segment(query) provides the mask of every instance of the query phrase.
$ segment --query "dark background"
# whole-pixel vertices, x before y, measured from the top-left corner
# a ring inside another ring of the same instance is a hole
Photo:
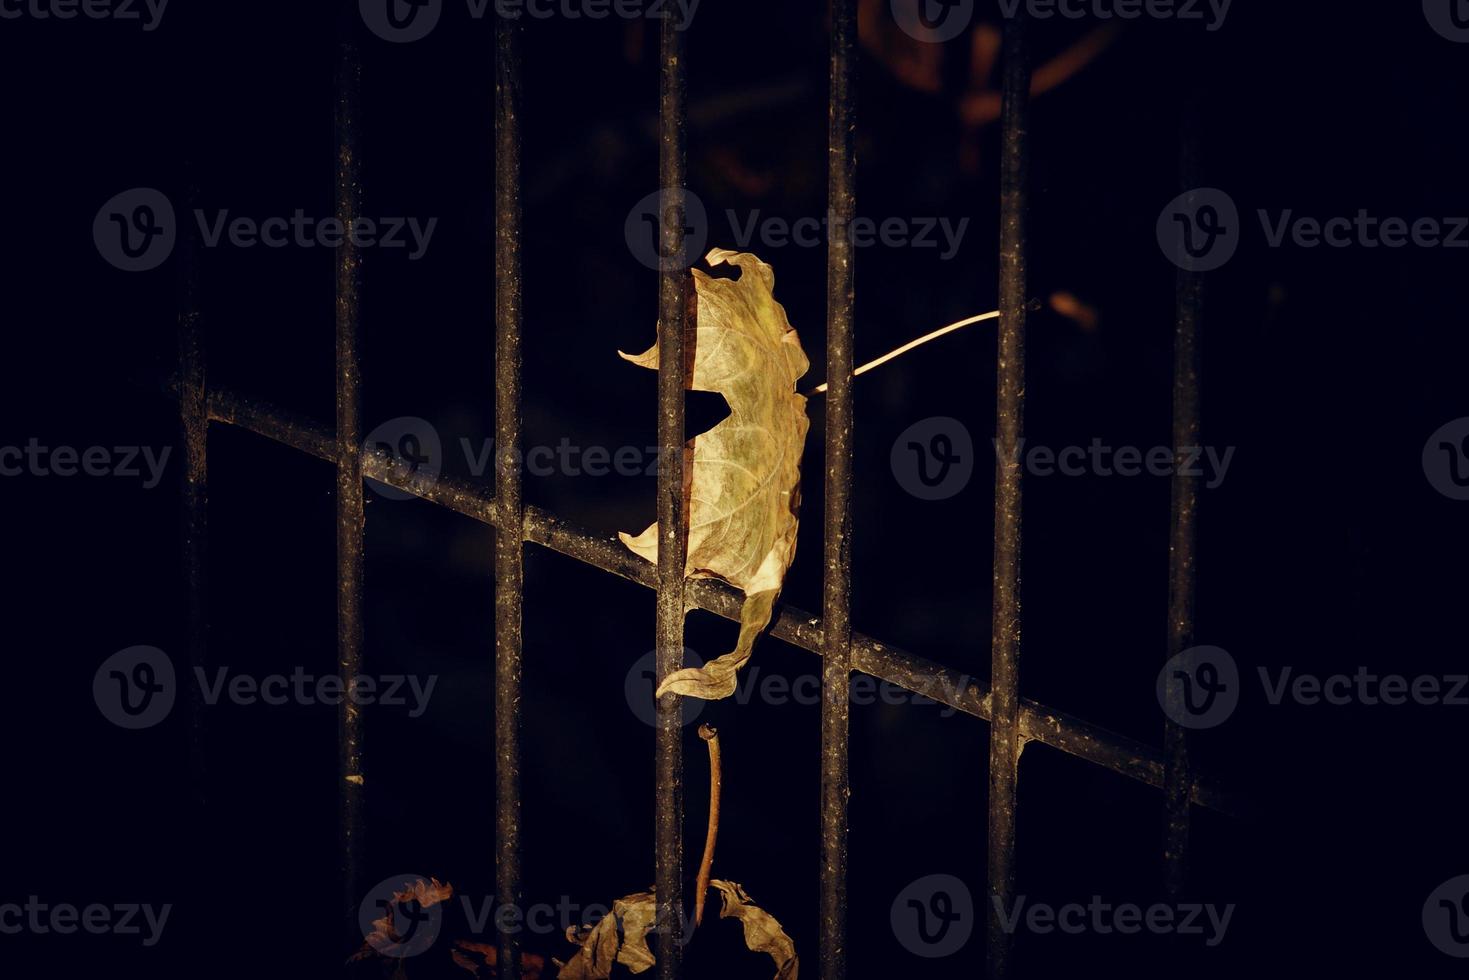
[[[1462,674],[1465,510],[1426,481],[1419,454],[1438,426],[1466,414],[1464,251],[1267,248],[1254,210],[1435,218],[1469,213],[1463,116],[1469,49],[1434,34],[1415,3],[1346,8],[1239,1],[1216,34],[1197,23],[1139,22],[1032,109],[1031,293],[1067,291],[1097,310],[1093,329],[1045,308],[1030,318],[1027,437],[1036,445],[1168,443],[1174,270],[1157,247],[1153,223],[1176,189],[1178,104],[1191,91],[1202,98],[1208,182],[1231,193],[1246,219],[1240,254],[1207,279],[1204,441],[1237,450],[1226,480],[1201,502],[1198,641],[1228,648],[1247,675],[1245,703],[1228,724],[1197,737],[1196,758],[1256,804],[1253,822],[1195,811],[1194,899],[1239,906],[1221,947],[1114,936],[1021,936],[1016,953],[1021,976],[1078,968],[1159,976],[1181,959],[1196,977],[1393,967],[1424,978],[1460,969],[1427,943],[1418,917],[1430,891],[1469,868],[1460,804],[1465,707],[1267,706],[1254,669]],[[109,725],[89,696],[93,672],[115,650],[150,643],[184,663],[177,412],[159,390],[175,367],[175,263],[128,275],[101,260],[88,230],[103,201],[132,186],[158,187],[179,203],[189,160],[204,208],[251,216],[332,213],[334,5],[173,0],[158,31],[112,22],[0,20],[6,143],[2,445],[173,446],[166,480],[152,491],[127,478],[4,478],[9,744],[0,901],[173,903],[159,946],[120,936],[0,936],[0,958],[58,975],[327,976],[342,963],[332,707],[210,709],[208,811],[190,806],[184,711],[143,733]],[[615,358],[652,343],[657,282],[622,239],[628,208],[656,188],[656,26],[552,19],[525,30],[525,402],[527,445],[648,446],[654,441],[655,376]],[[493,27],[451,2],[435,34],[410,46],[364,40],[364,212],[440,218],[426,257],[368,251],[363,298],[364,429],[405,414],[430,420],[449,449],[447,471],[469,476],[457,444],[493,433]],[[368,498],[366,670],[439,676],[428,712],[368,711],[369,881],[402,872],[439,877],[479,901],[493,892],[492,531],[427,504]],[[979,679],[989,676],[994,331],[984,323],[857,381],[854,628]],[[653,645],[652,593],[531,545],[525,575],[524,813],[527,901],[597,905],[651,884],[654,736],[623,698],[626,673]],[[1047,477],[1026,481],[1024,695],[1152,745],[1162,737],[1153,681],[1165,656],[1168,480]],[[971,81],[969,33],[945,46],[936,91],[917,89],[869,43],[860,62],[858,214],[971,219],[960,253],[868,247],[857,257],[857,360],[995,304],[998,125],[962,126],[957,109]],[[983,970],[983,926],[953,958],[921,961],[898,944],[887,921],[894,896],[915,877],[953,873],[984,901],[987,727],[931,706],[871,704],[852,711],[850,946],[854,976],[972,976]],[[821,4],[704,2],[688,37],[690,185],[710,207],[793,218],[824,213],[827,30]],[[215,425],[210,443],[210,656],[239,673],[335,670],[333,469],[244,432]],[[817,972],[818,707],[754,702],[706,707],[725,744],[725,800],[716,874],[740,881],[792,934],[809,976]],[[333,255],[326,248],[208,250],[202,274],[210,379],[329,425],[333,406]],[[1023,755],[1017,889],[1037,902],[1155,900],[1160,876],[1161,794],[1037,744]],[[888,466],[893,439],[913,422],[941,414],[962,420],[981,461],[963,493],[932,504],[905,493]],[[652,521],[653,477],[526,477],[527,500],[608,536]],[[825,249],[790,246],[758,250],[822,381]],[[800,546],[782,601],[820,609],[822,406],[812,401]],[[691,976],[768,974],[724,922],[704,930],[688,954]],[[692,725],[686,733],[689,868],[702,842],[706,768]],[[817,658],[767,637],[752,662],[763,676],[819,673]],[[1032,30],[1036,60],[1049,60],[1097,25],[1053,19]],[[687,641],[705,659],[729,648],[734,626],[695,612]],[[690,397],[690,434],[714,424],[724,410],[714,397]],[[574,949],[555,934],[527,937],[532,952],[565,957]],[[866,25],[893,35],[885,3]],[[720,218],[710,244],[733,247]]]

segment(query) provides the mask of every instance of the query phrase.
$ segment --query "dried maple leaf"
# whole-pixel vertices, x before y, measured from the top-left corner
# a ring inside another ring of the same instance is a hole
[[[729,263],[742,271],[739,279],[718,279],[694,268],[697,307],[685,346],[693,352],[688,389],[721,393],[730,407],[730,416],[711,429],[694,437],[685,448],[686,495],[689,524],[686,576],[720,578],[746,594],[736,649],[699,669],[682,670],[669,676],[658,689],[714,701],[734,693],[736,671],[748,660],[756,637],[769,622],[775,600],[795,553],[799,502],[799,465],[809,424],[805,398],[794,389],[810,364],[782,306],[773,298],[773,269],[754,255],[715,248],[705,257],[711,266]],[[658,535],[656,523],[637,536],[618,535],[628,548],[651,562],[657,562]],[[640,356],[620,355],[637,365],[658,368],[658,343]]]
[[[491,944],[461,939],[456,941],[451,952],[452,962],[476,977],[498,977],[498,948]],[[525,980],[540,980],[546,967],[544,958],[533,953],[521,951],[521,977]]]
[[[793,942],[773,916],[753,904],[742,886],[736,883],[722,880],[714,880],[710,883],[719,890],[722,902],[720,918],[733,917],[738,919],[743,927],[745,943],[751,951],[768,953],[775,962],[777,971],[774,980],[798,980],[799,962]]]
[[[397,931],[396,921],[399,907],[411,901],[425,909],[449,900],[453,894],[453,886],[430,877],[429,883],[419,879],[411,883],[405,883],[404,889],[393,893],[382,917],[372,921],[373,930],[365,939],[364,945],[348,962],[369,958],[375,954],[391,958],[400,958],[410,954],[403,945],[404,940]]]
[[[608,980],[614,963],[621,963],[635,974],[643,973],[656,963],[647,943],[647,934],[656,921],[655,895],[651,891],[631,895],[615,900],[611,912],[589,929],[568,929],[567,939],[581,944],[581,948],[571,960],[563,964],[558,962],[560,980]]]

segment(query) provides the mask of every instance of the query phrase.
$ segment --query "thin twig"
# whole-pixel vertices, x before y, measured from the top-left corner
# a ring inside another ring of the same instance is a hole
[[[992,311],[950,324],[909,342],[886,354],[853,370],[853,377],[859,376],[923,344],[949,333],[978,322],[999,318],[999,311]],[[823,383],[805,394],[809,396],[826,393],[827,383]]]
[[[721,786],[721,758],[717,730],[708,724],[700,724],[698,735],[707,742],[710,762],[710,796],[708,825],[704,850],[696,882],[695,915],[695,927],[701,925],[706,896],[709,886],[718,830]]]

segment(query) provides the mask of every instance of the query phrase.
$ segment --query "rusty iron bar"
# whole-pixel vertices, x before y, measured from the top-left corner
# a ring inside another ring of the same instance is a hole
[[[989,758],[988,876],[991,905],[988,921],[987,965],[991,980],[998,980],[1008,974],[1012,935],[1003,927],[1003,918],[1013,907],[1018,763],[1023,742],[1018,684],[1022,621],[1022,473],[1018,457],[1024,430],[1026,297],[1027,117],[1031,74],[1027,59],[1022,15],[1018,12],[1006,20],[1003,30],[1003,57],[999,305],[1001,314],[998,343],[997,392],[997,451],[994,532],[990,747]]]
[[[361,459],[360,380],[359,356],[361,263],[360,251],[349,236],[338,249],[336,269],[336,430],[335,437],[338,588],[338,670],[345,689],[351,689],[361,671],[363,638],[362,605],[364,573],[363,541],[365,517]],[[353,698],[344,698],[339,711],[339,747],[341,862],[350,937],[359,937],[354,909],[361,899],[360,882],[364,853],[363,717]],[[340,43],[335,118],[337,144],[336,217],[348,228],[362,212],[359,148],[361,62],[350,26]]]
[[[1159,790],[1164,786],[1163,756],[1159,750],[1022,697],[1019,702],[1019,729],[1023,740],[1038,742]],[[860,633],[852,633],[852,668],[983,721],[991,720],[988,686],[966,675]],[[614,537],[596,533],[534,506],[523,508],[523,539],[650,589],[657,588],[657,568],[632,554]],[[382,449],[367,448],[361,456],[364,476],[493,527],[498,518],[493,490],[479,482],[417,471]],[[232,425],[322,460],[334,462],[333,436],[318,424],[226,390],[214,388],[209,391],[210,421]],[[819,616],[785,604],[770,629],[771,636],[819,656],[824,650],[823,620]],[[687,605],[738,623],[742,598],[738,592],[714,580],[689,580],[686,589]],[[1228,788],[1193,772],[1190,777],[1192,803],[1236,818],[1253,815],[1246,802]]]
[[[199,274],[198,242],[191,222],[184,222],[180,230],[179,267],[178,347],[180,368],[179,403],[185,464],[182,480],[182,551],[186,598],[186,636],[189,671],[189,750],[192,793],[196,806],[206,803],[206,750],[205,703],[198,679],[208,667],[207,622],[207,441],[209,416]],[[196,195],[192,184],[186,192],[191,211]]]
[[[1200,478],[1180,469],[1172,477],[1169,571],[1167,658],[1171,658],[1194,644],[1198,505]],[[1177,272],[1172,404],[1172,438],[1176,453],[1183,447],[1201,445],[1200,383],[1203,286],[1202,273],[1181,269]],[[1190,781],[1187,730],[1165,715],[1164,734],[1164,836],[1163,857],[1164,891],[1169,897],[1177,897],[1185,886],[1190,828]],[[1184,110],[1180,144],[1179,177],[1182,191],[1194,190],[1202,184],[1199,122],[1192,105]]]
[[[821,975],[825,980],[842,980],[846,974],[847,893],[851,642],[850,604],[851,588],[850,548],[853,447],[853,377],[854,259],[850,230],[855,208],[855,17],[852,0],[831,0],[831,36],[828,147],[828,210],[830,217],[827,271],[827,392],[825,402],[825,512],[822,610],[825,627],[822,640],[820,945]]]
[[[660,233],[658,413],[657,434],[660,455],[657,479],[658,540],[655,673],[658,683],[683,667],[687,533],[684,493],[685,391],[684,349],[691,278],[688,266],[695,257],[686,256],[686,222],[682,203],[686,180],[686,75],[684,34],[670,17],[662,21],[660,44],[659,158],[661,229]],[[655,743],[655,868],[657,965],[659,980],[676,980],[682,973],[683,921],[683,775],[680,695],[668,693],[657,699]]]
[[[1022,697],[1019,705],[1020,733],[1025,740],[1038,742],[1155,788],[1163,787],[1163,763],[1160,751]],[[987,686],[970,677],[859,633],[852,633],[852,667],[857,670],[984,721],[991,719]],[[656,569],[624,548],[615,538],[598,534],[529,505],[524,512],[524,539],[647,588],[656,588]],[[446,476],[435,478],[379,450],[370,450],[363,455],[364,476],[494,527],[497,520],[493,493],[481,484]],[[316,425],[217,388],[210,392],[210,419],[238,427],[326,461],[333,460],[330,434]],[[771,628],[771,635],[811,653],[823,653],[824,631],[821,617],[786,605]],[[688,605],[737,622],[741,603],[739,593],[710,579],[687,582]],[[1245,804],[1230,791],[1195,773],[1191,779],[1193,804],[1234,816],[1246,816]]]
[[[495,99],[495,347],[496,511],[505,517],[495,532],[495,591],[496,887],[500,901],[522,908],[523,885],[521,861],[521,696],[523,667],[522,634],[524,575],[524,540],[518,530],[522,522],[522,470],[519,464],[522,435],[522,331],[520,83],[519,25],[512,18],[499,17],[496,28],[497,49]],[[518,930],[508,921],[501,921],[498,938],[498,971],[505,980],[519,980],[521,969]]]

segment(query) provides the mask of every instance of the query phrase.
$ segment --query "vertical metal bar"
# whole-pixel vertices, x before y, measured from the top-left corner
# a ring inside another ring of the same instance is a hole
[[[828,144],[829,184],[828,190],[829,230],[827,277],[827,391],[825,409],[825,524],[824,528],[822,712],[820,939],[821,975],[825,980],[839,980],[846,975],[847,867],[849,775],[849,729],[851,652],[850,595],[851,585],[850,552],[853,439],[852,371],[853,367],[854,264],[850,227],[855,211],[855,18],[852,0],[831,0],[831,49]]]
[[[359,331],[361,256],[350,234],[338,248],[336,274],[336,401],[338,616],[338,670],[345,689],[350,689],[360,672],[362,660],[362,625],[364,502],[361,462]],[[363,719],[354,698],[344,698],[339,710],[340,828],[342,839],[342,873],[348,911],[361,900],[359,884],[364,848]],[[361,213],[359,126],[361,64],[350,26],[340,42],[335,120],[338,150],[336,176],[336,216],[348,229]],[[355,917],[349,913],[349,930],[355,929]]]
[[[496,474],[495,591],[496,855],[496,888],[501,901],[522,907],[521,830],[521,739],[522,629],[524,556],[521,452],[522,428],[522,392],[521,167],[519,26],[514,19],[499,17],[496,26],[497,54],[495,121],[496,242],[495,261],[495,421],[498,462]],[[503,928],[499,932],[498,974],[508,980],[520,980],[519,933]]]
[[[1003,978],[1008,971],[1011,936],[1003,927],[1001,916],[1013,907],[1017,769],[1020,755],[1018,673],[1021,644],[1022,485],[1019,452],[1024,427],[1026,294],[1027,115],[1031,74],[1027,60],[1022,16],[1018,11],[1006,20],[1003,32],[1003,60],[1000,255],[996,483],[994,523],[991,708],[988,836],[989,890],[992,898],[988,931],[988,971],[991,978]]]
[[[179,393],[184,454],[182,532],[183,569],[187,593],[186,604],[187,647],[190,681],[189,721],[190,733],[189,745],[192,792],[196,805],[204,804],[206,768],[204,706],[203,692],[197,680],[208,665],[207,640],[207,468],[208,401],[198,266],[198,244],[191,221],[181,222],[178,328],[180,375]],[[191,211],[196,196],[191,183],[185,194]]]
[[[1201,273],[1180,269],[1176,281],[1176,314],[1173,377],[1173,442],[1176,453],[1201,444],[1200,388],[1203,281]],[[1195,628],[1196,546],[1199,478],[1180,468],[1172,478],[1167,657],[1172,657],[1193,645]],[[1165,716],[1164,745],[1164,886],[1166,894],[1175,898],[1184,888],[1189,837],[1191,776],[1189,767],[1187,730]],[[1201,184],[1200,139],[1197,116],[1191,106],[1185,110],[1182,130],[1179,176],[1184,191],[1196,189]]]
[[[659,106],[662,267],[660,271],[659,324],[658,438],[660,451],[657,485],[659,542],[656,612],[656,675],[659,682],[683,666],[684,582],[687,545],[683,486],[685,419],[684,343],[691,278],[687,266],[682,195],[685,185],[685,101],[686,79],[683,32],[669,19],[663,19],[660,46],[661,69]],[[656,741],[655,889],[657,898],[658,977],[662,980],[674,980],[681,974],[683,905],[682,857],[683,791],[680,696],[668,693],[658,699]]]

